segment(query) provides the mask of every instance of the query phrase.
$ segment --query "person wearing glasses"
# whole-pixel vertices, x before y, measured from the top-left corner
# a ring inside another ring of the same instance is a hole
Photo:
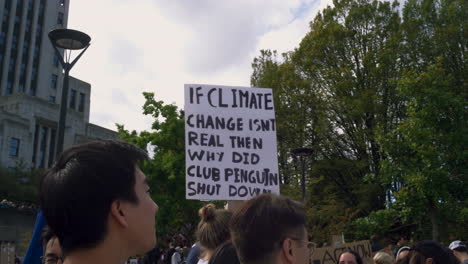
[[[303,205],[286,197],[274,194],[263,194],[246,201],[234,215],[230,222],[231,235],[232,241],[237,251],[239,259],[242,264],[259,264],[263,263],[280,264],[308,264],[314,249],[314,244],[309,242],[306,227],[306,211]]]
[[[62,264],[63,262],[63,258],[61,246],[59,241],[57,237],[50,229],[51,228],[45,228],[42,234],[41,239],[42,244],[44,250],[43,255],[41,258],[43,264]]]
[[[99,140],[71,147],[63,152],[58,158],[55,164],[46,173],[41,183],[40,200],[41,209],[49,226],[54,232],[60,242],[65,264],[82,264],[89,263],[112,264],[123,263],[131,256],[143,254],[155,247],[156,241],[155,216],[159,208],[152,199],[150,193],[148,180],[137,164],[148,158],[147,153],[133,145],[121,141],[105,140]]]

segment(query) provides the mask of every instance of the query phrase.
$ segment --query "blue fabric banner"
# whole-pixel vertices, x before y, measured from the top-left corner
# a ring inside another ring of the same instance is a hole
[[[46,221],[43,215],[41,210],[39,208],[37,215],[34,229],[30,244],[26,254],[23,261],[24,264],[41,264],[41,256],[43,255],[43,251],[41,243],[41,238],[42,232],[44,228],[46,225]]]

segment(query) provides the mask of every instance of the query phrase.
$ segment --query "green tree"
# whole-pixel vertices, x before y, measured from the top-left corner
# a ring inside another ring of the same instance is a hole
[[[447,227],[447,224],[456,229],[456,233],[467,235],[468,230],[456,223],[467,223],[466,214],[461,213],[467,210],[467,173],[466,158],[467,130],[466,123],[467,109],[466,76],[468,75],[467,58],[467,47],[468,41],[465,30],[468,25],[466,18],[468,7],[466,1],[441,0],[409,0],[403,10],[402,36],[403,40],[401,59],[405,66],[406,74],[399,80],[398,91],[402,98],[402,102],[408,107],[397,123],[397,127],[382,136],[382,142],[389,158],[382,162],[384,169],[382,180],[387,182],[391,187],[388,191],[395,194],[395,202],[392,206],[400,210],[406,222],[419,224],[419,236],[427,238],[430,231],[433,239],[439,239],[439,226]],[[430,216],[431,226],[427,225],[425,215]]]
[[[143,131],[139,133],[135,131],[130,132],[125,129],[123,125],[118,125],[119,136],[124,140],[134,144],[143,149],[148,150],[152,155],[151,159],[141,165],[141,169],[150,180],[151,194],[154,200],[158,205],[160,209],[157,215],[157,224],[158,236],[166,240],[176,233],[182,233],[189,239],[193,239],[194,230],[199,219],[197,214],[198,210],[201,206],[201,202],[192,200],[185,200],[185,155],[184,132],[184,116],[183,112],[178,110],[177,106],[156,100],[153,93],[143,93],[146,101],[143,107],[143,114],[152,116],[154,120],[151,131]]]
[[[454,78],[443,69],[439,63],[428,68],[426,72],[420,73],[409,72],[400,82],[400,92],[407,98],[408,108],[406,118],[385,139],[387,143],[386,147],[391,158],[384,162],[385,173],[394,181],[400,182],[401,186],[396,195],[396,208],[400,208],[407,218],[418,223],[424,223],[425,217],[430,215],[432,235],[432,239],[439,240],[439,224],[451,222],[455,223],[462,209],[467,207],[468,187],[466,162],[468,155],[466,148],[468,141],[468,131],[465,118],[468,113],[466,96],[461,96],[456,91]]]
[[[408,0],[401,13],[397,3],[366,0],[334,0],[334,6],[321,11],[310,24],[310,31],[303,39],[298,48],[279,57],[275,52],[265,50],[253,61],[252,86],[273,88],[277,115],[279,168],[283,179],[282,193],[299,198],[299,165],[290,150],[299,146],[311,147],[315,150],[307,168],[308,180],[310,225],[314,237],[320,241],[325,240],[329,234],[342,232],[355,218],[354,225],[362,231],[348,234],[353,237],[362,237],[365,229],[382,234],[391,223],[417,227],[417,235],[422,238],[432,230],[434,239],[438,237],[438,228],[441,223],[466,231],[457,224],[466,222],[466,166],[463,162],[466,158],[466,109],[467,43],[466,34],[468,2],[460,0]],[[431,215],[432,225],[428,225],[424,215]]]
[[[311,22],[310,31],[302,40],[298,49],[285,54],[279,60],[275,52],[263,51],[253,62],[252,86],[269,87],[274,89],[278,128],[278,149],[281,174],[289,180],[281,187],[283,192],[294,197],[299,197],[298,187],[300,171],[295,157],[290,154],[291,149],[302,146],[311,147],[314,151],[308,163],[309,218],[313,236],[320,241],[326,241],[330,234],[342,232],[351,221],[357,217],[368,215],[371,211],[384,208],[386,200],[386,187],[377,180],[380,176],[380,162],[385,158],[377,138],[380,132],[391,130],[402,109],[401,103],[396,92],[396,81],[402,73],[397,51],[400,44],[400,21],[396,3],[362,0],[357,1],[345,0],[334,1],[334,6],[324,10]]]
[[[0,198],[7,199],[12,201],[25,202],[30,202],[36,204],[38,203],[38,194],[39,188],[38,188],[41,177],[43,173],[43,170],[34,170],[26,169],[22,164],[18,164],[13,168],[0,168]]]

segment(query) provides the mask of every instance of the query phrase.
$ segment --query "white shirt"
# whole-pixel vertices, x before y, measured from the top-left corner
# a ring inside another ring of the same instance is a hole
[[[180,264],[181,262],[181,257],[180,253],[176,251],[176,252],[173,253],[171,260],[171,264]]]

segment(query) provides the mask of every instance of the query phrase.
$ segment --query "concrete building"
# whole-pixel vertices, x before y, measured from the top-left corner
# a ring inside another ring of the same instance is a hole
[[[2,20],[0,30],[0,167],[14,167],[19,166],[37,168],[48,168],[52,163],[56,154],[57,131],[63,79],[63,72],[61,66],[47,35],[53,29],[66,27],[68,18],[69,0],[0,0],[0,16]],[[98,138],[117,138],[117,132],[89,123],[91,85],[78,79],[71,77],[69,87],[68,109],[65,132],[64,147]]]

